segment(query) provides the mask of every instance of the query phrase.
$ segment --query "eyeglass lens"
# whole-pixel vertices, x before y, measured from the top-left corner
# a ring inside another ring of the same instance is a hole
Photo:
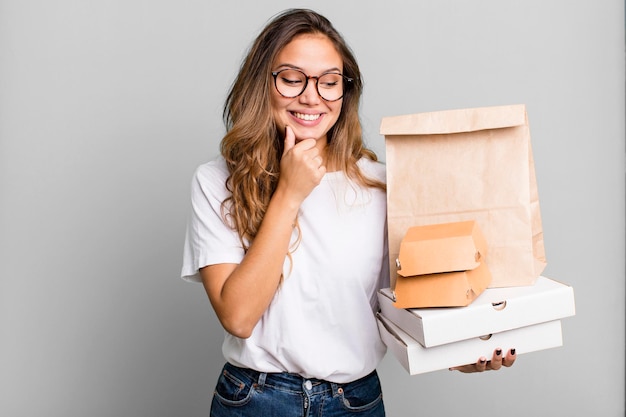
[[[288,69],[278,72],[275,77],[275,85],[279,93],[283,96],[289,98],[293,98],[298,96],[304,92],[308,83],[308,79],[306,75],[300,71]],[[316,81],[317,90],[319,95],[324,99],[328,101],[334,101],[339,99],[343,96],[344,90],[343,81],[343,76],[338,73],[328,73],[322,75],[318,78],[311,77],[312,81]]]

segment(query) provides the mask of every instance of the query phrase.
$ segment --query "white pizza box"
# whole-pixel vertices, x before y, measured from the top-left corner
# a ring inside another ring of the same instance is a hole
[[[383,341],[387,347],[410,375],[425,373],[475,363],[481,357],[491,358],[495,349],[501,348],[504,355],[510,348],[515,348],[518,355],[562,346],[561,320],[556,320],[464,340],[452,343],[426,348],[379,313],[377,317],[379,330]]]
[[[468,306],[460,307],[403,309],[393,306],[393,292],[388,287],[378,291],[378,298],[382,315],[392,322],[425,347],[431,347],[468,339],[487,334],[497,333],[518,328],[561,319],[575,315],[574,293],[572,286],[541,276],[533,285],[501,288],[488,288]]]

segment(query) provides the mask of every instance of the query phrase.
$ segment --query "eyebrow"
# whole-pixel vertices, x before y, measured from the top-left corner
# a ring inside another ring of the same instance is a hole
[[[281,64],[277,66],[276,70],[278,71],[278,70],[287,68],[302,71],[300,72],[306,73],[303,68],[290,64],[284,63],[286,64]],[[338,67],[333,67],[322,71],[322,75],[323,74],[335,71],[341,73],[341,69],[337,68]]]

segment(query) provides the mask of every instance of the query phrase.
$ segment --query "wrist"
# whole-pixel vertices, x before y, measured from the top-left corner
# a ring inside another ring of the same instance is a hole
[[[297,194],[286,191],[284,187],[283,188],[279,182],[279,184],[276,189],[271,198],[268,209],[273,206],[273,207],[277,207],[280,212],[284,213],[285,216],[289,215],[294,220],[302,203],[303,199],[298,196]]]

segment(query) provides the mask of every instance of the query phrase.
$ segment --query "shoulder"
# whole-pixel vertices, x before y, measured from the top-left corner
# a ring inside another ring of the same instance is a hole
[[[213,160],[202,164],[196,168],[192,182],[192,195],[211,195],[220,199],[223,199],[227,196],[226,183],[229,173],[226,163],[223,157],[219,156]]]
[[[369,158],[363,157],[356,163],[364,175],[370,178],[378,180],[386,184],[386,168],[385,164],[379,161],[373,161]]]
[[[202,183],[207,182],[216,182],[216,180],[221,180],[225,181],[228,176],[228,169],[225,161],[223,157],[220,156],[210,161],[205,163],[204,163],[197,167],[194,176],[195,179]]]

